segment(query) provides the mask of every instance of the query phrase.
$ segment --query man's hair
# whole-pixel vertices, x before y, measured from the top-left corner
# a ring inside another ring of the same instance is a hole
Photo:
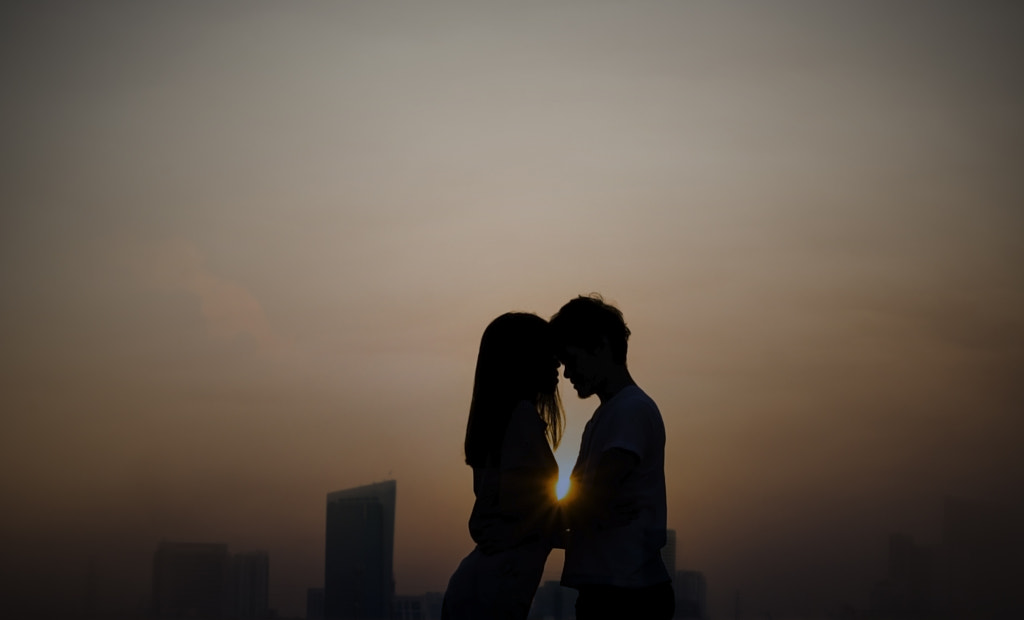
[[[577,346],[592,352],[600,347],[603,339],[607,339],[614,363],[625,364],[628,339],[631,333],[625,322],[621,310],[604,301],[600,294],[592,293],[587,296],[581,295],[565,304],[551,319],[550,324],[553,329],[559,347]]]

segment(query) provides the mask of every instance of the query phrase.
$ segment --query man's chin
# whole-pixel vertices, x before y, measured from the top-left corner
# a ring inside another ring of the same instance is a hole
[[[586,389],[588,388],[574,387],[575,391],[580,399],[584,399],[588,398],[595,393],[591,390]]]

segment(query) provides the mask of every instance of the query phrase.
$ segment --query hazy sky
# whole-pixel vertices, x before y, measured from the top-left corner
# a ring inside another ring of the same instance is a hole
[[[148,596],[150,561],[159,540],[227,542],[232,550],[267,549],[271,556],[272,607],[303,614],[305,588],[321,584],[326,493],[391,477],[399,481],[395,565],[398,593],[440,590],[471,544],[466,525],[473,496],[461,448],[477,345],[485,324],[508,309],[549,316],[574,295],[598,290],[622,309],[631,328],[632,374],[660,405],[666,422],[669,526],[679,530],[678,566],[704,571],[719,610],[740,590],[751,610],[864,604],[871,581],[885,577],[885,535],[897,529],[934,542],[943,496],[1021,501],[1024,471],[1024,11],[1014,2],[581,2],[21,3],[0,16],[0,487],[6,548],[96,558],[99,594],[109,608],[138,604]],[[569,428],[558,461],[569,470],[594,401],[579,401],[565,384]],[[65,558],[61,574],[84,583],[84,563]],[[57,570],[38,558],[24,581]],[[559,575],[559,553],[548,564],[549,579]]]

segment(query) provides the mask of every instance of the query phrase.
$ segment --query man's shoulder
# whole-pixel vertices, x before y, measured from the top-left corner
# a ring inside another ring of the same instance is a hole
[[[624,412],[644,412],[656,415],[660,417],[660,411],[654,400],[641,388],[635,384],[623,388],[611,404],[613,404],[613,409]]]
[[[651,435],[658,436],[664,433],[664,423],[656,404],[644,391],[633,384],[621,390],[600,414],[601,421],[596,424],[600,435],[611,446],[627,441],[629,445],[621,446],[641,454],[642,450],[636,447],[646,441],[639,438]]]

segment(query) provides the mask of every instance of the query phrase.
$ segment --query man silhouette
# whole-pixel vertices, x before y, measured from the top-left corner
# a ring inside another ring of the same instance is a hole
[[[666,500],[664,470],[665,433],[662,417],[654,401],[635,384],[626,365],[627,342],[630,332],[620,311],[596,294],[571,299],[551,319],[565,376],[582,399],[597,394],[600,404],[585,427],[565,509],[569,529],[561,584],[579,590],[575,613],[578,620],[614,618],[644,618],[667,620],[674,614],[674,591],[659,551],[666,543]]]

